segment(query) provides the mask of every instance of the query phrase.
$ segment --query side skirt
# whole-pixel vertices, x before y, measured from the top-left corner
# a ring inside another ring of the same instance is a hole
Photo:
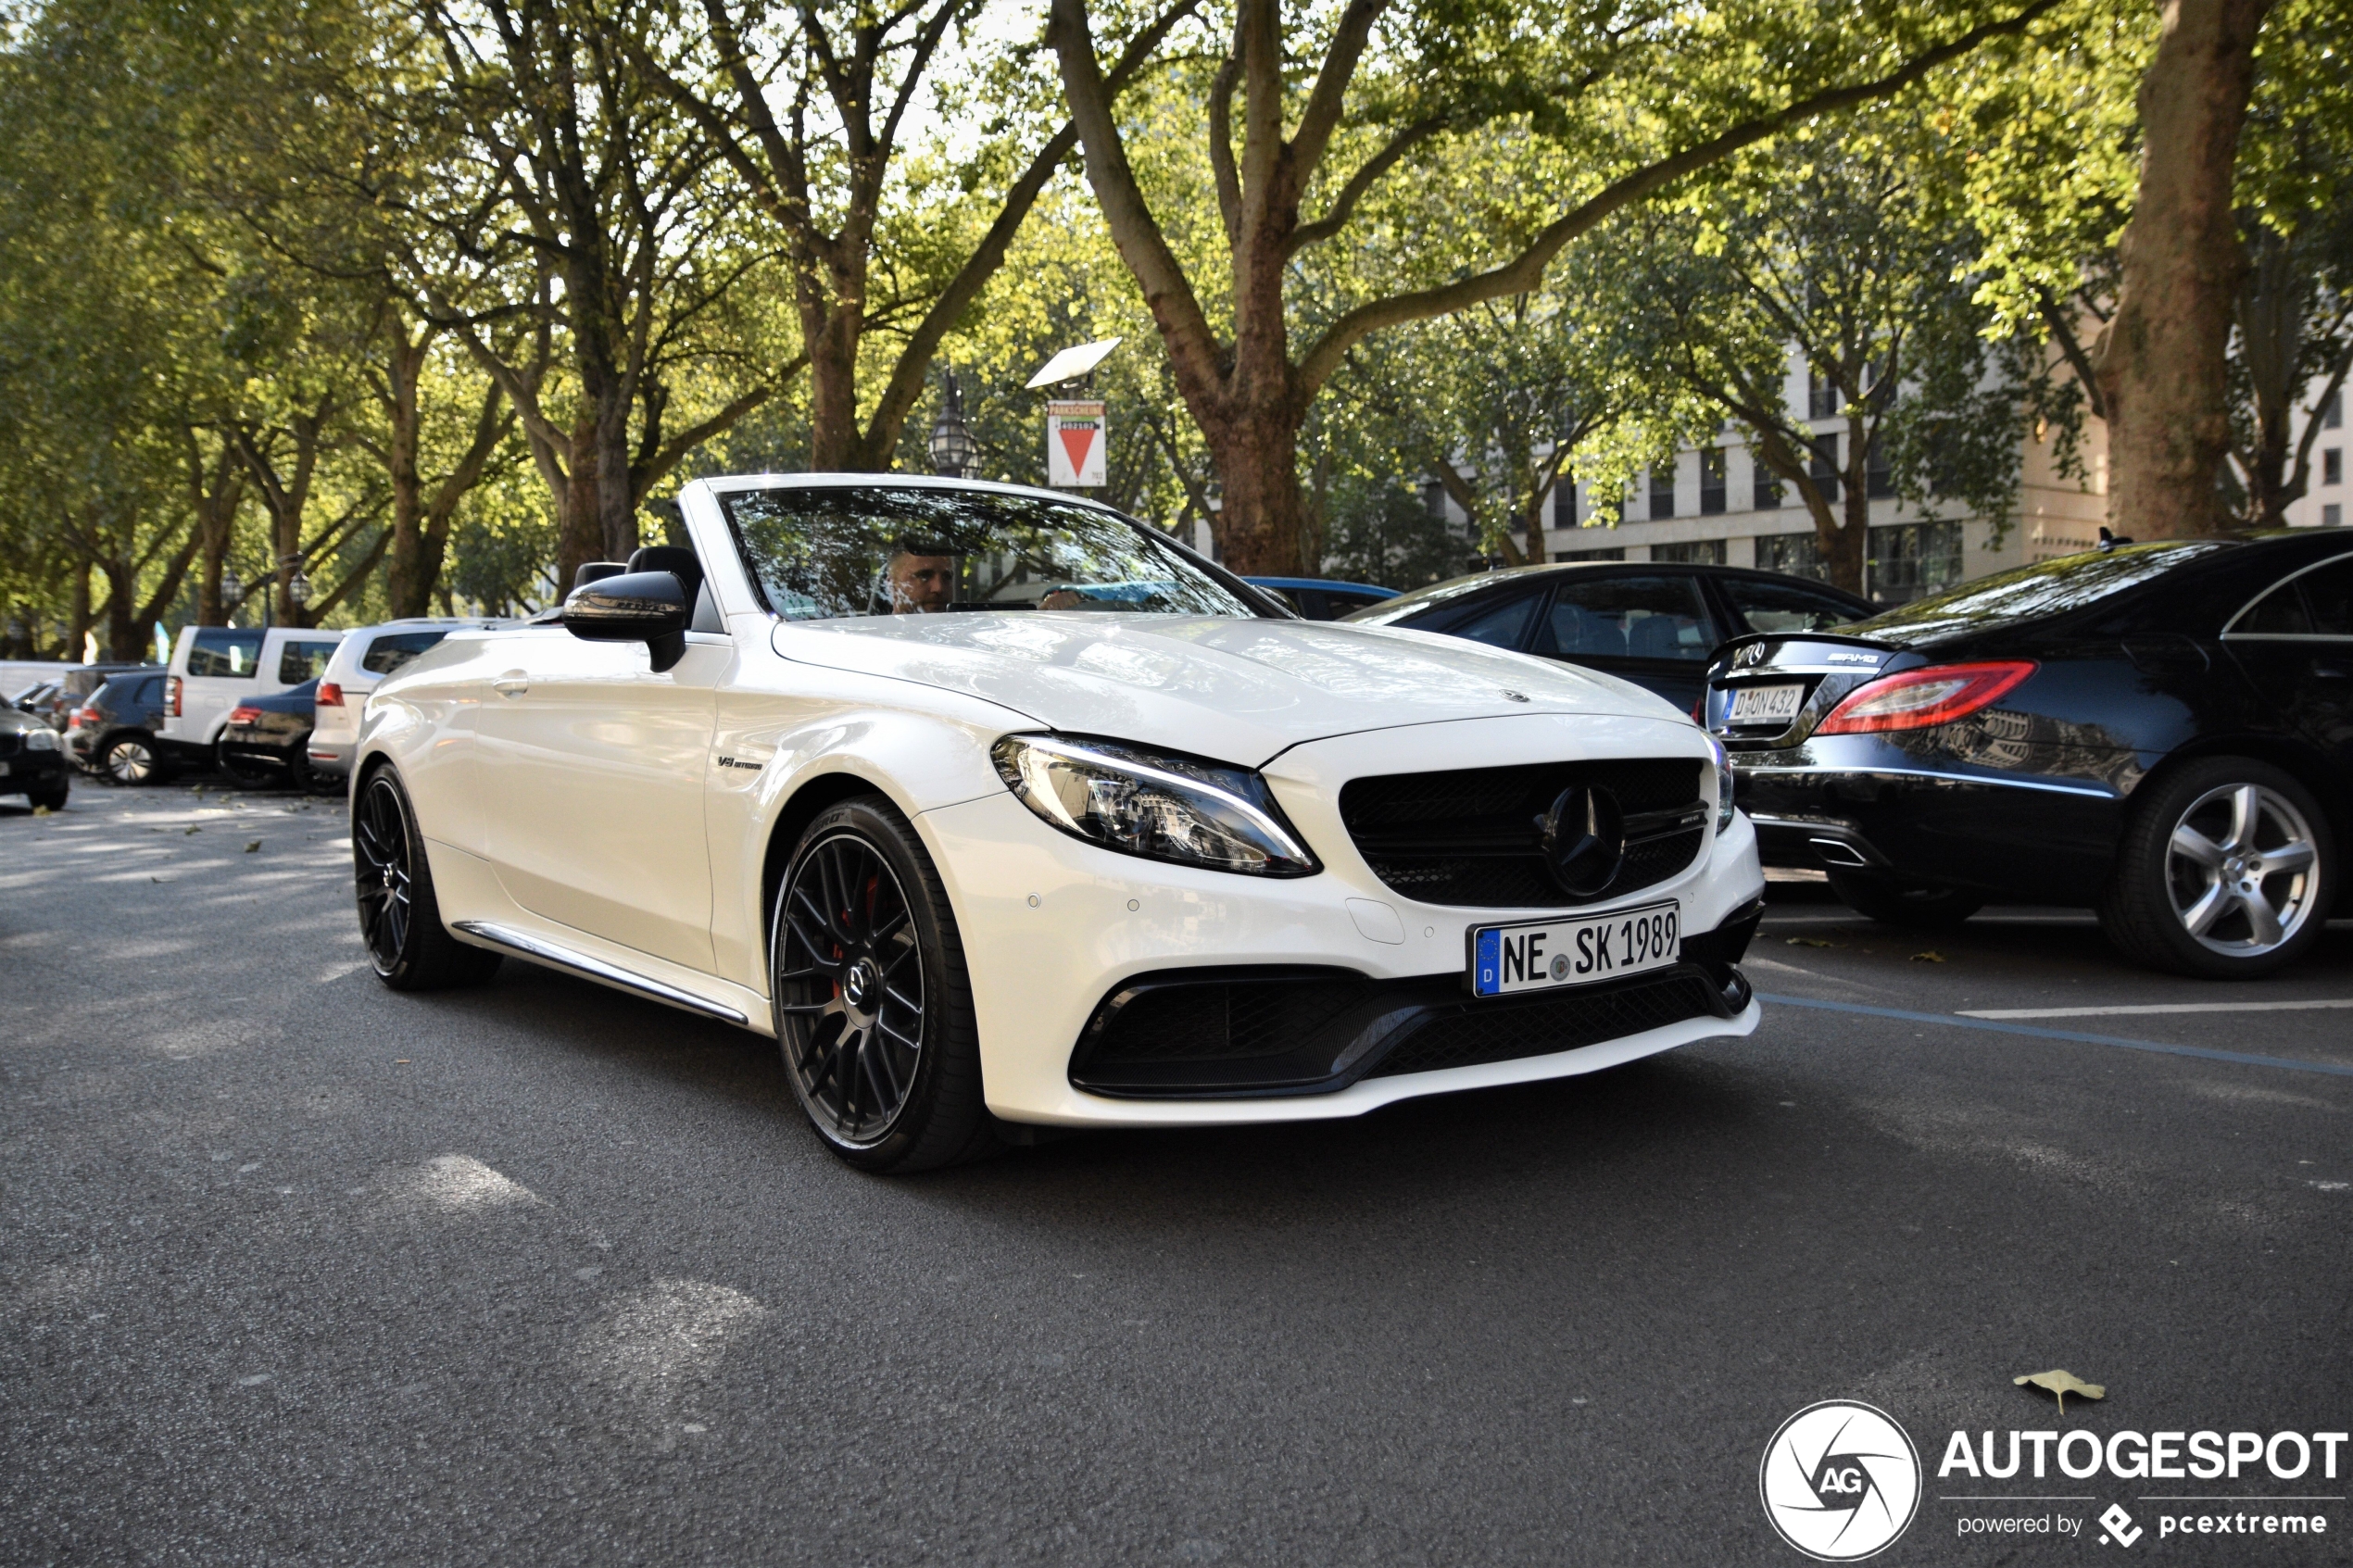
[[[745,1027],[749,1022],[746,1014],[735,1008],[536,936],[488,922],[462,920],[452,922],[452,929],[480,942],[529,960],[686,1010]]]

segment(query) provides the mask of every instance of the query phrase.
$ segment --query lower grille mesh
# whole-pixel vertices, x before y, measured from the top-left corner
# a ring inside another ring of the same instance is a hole
[[[1711,985],[1702,975],[1687,972],[1595,992],[1549,996],[1527,1002],[1478,1005],[1436,1020],[1401,1042],[1367,1075],[1387,1076],[1512,1060],[1576,1048],[1718,1012]]]

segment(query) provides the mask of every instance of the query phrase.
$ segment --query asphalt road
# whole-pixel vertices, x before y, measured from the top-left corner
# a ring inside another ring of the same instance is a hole
[[[1763,992],[1876,1012],[1772,1004],[1762,1031],[1576,1082],[1418,1102],[1341,1125],[1079,1137],[918,1180],[863,1178],[822,1152],[762,1039],[513,963],[480,991],[414,999],[382,991],[361,962],[339,802],[82,786],[59,816],[0,809],[0,1555],[6,1563],[1795,1563],[1758,1504],[1758,1460],[1781,1420],[1817,1399],[1867,1399],[1904,1424],[1931,1469],[1917,1520],[1879,1562],[2038,1563],[2112,1551],[2092,1538],[1960,1537],[1965,1513],[2140,1512],[2152,1482],[2045,1486],[2094,1501],[1954,1504],[1932,1471],[1953,1428],[2345,1430],[2353,1421],[2353,1010],[2084,1015],[1971,1028],[1961,1012],[2353,998],[2353,925],[2296,973],[2243,990],[2154,977],[2122,966],[2082,916],[2000,910],[1932,945],[1870,926],[1806,886],[1782,886],[1750,972]],[[2143,1538],[2129,1555],[2208,1562],[2353,1562],[2353,1509],[2330,1501],[2323,1538]],[[2063,1414],[2011,1377],[2058,1366],[2109,1389]],[[2170,1492],[2346,1494],[2347,1482],[2257,1480]],[[2055,1032],[2274,1059],[2184,1057]]]

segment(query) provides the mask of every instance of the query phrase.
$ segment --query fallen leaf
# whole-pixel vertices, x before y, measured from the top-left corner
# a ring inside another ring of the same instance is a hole
[[[1819,948],[1831,948],[1843,947],[1844,945],[1822,939],[1801,936],[1791,936],[1785,939],[1786,945],[1806,947]]]
[[[2103,1399],[2106,1392],[2105,1386],[2084,1383],[2066,1370],[2054,1370],[2036,1374],[2019,1376],[2013,1379],[2015,1386],[2025,1386],[2030,1385],[2053,1392],[2063,1414],[2065,1398],[2070,1392],[2089,1399]]]
[[[404,1056],[396,1056],[392,1059],[392,1064],[396,1067],[405,1067],[409,1065],[409,1059]]]
[[[261,841],[248,841],[245,847],[245,852],[249,854],[258,852],[261,847]]]
[[[201,826],[193,824],[184,829],[183,835],[187,835],[194,834],[202,831]]]
[[[36,806],[32,814],[37,818],[52,815],[51,809],[45,806]]]
[[[1944,963],[1948,961],[1944,955],[1931,950],[1912,954],[1909,961],[1924,961],[1937,963]]]

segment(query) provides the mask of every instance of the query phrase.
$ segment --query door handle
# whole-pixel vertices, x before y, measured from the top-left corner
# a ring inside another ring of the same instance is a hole
[[[494,691],[506,697],[517,697],[526,694],[529,689],[529,679],[526,671],[517,670],[505,672],[495,678],[492,684]]]

